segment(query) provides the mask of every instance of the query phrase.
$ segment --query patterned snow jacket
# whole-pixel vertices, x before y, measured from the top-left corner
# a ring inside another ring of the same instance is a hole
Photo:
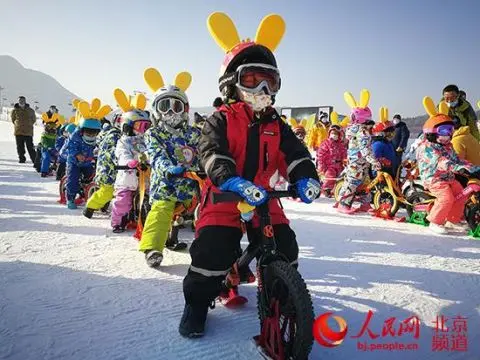
[[[162,127],[157,126],[149,129],[145,135],[145,140],[148,156],[151,166],[150,195],[150,203],[159,200],[184,201],[191,199],[195,192],[196,185],[193,180],[181,177],[167,179],[167,170],[174,166],[182,166],[186,168],[186,171],[199,171],[199,164],[197,148],[200,135],[200,131],[196,128],[186,125],[185,127],[171,132]]]
[[[372,150],[371,143],[371,135],[369,131],[365,126],[356,124],[352,124],[347,127],[345,136],[348,142],[347,158],[349,164],[355,164],[359,166],[363,166],[367,167],[371,164],[377,164],[378,162],[375,157]]]
[[[470,163],[459,158],[450,143],[445,145],[431,142],[426,139],[423,139],[418,148],[416,154],[420,175],[424,186],[428,189],[430,185],[439,182],[451,182],[455,180],[455,175],[454,173],[464,169],[470,172],[480,171],[480,167],[474,166]]]
[[[94,145],[90,145],[83,141],[82,134],[82,129],[78,128],[74,132],[71,136],[68,142],[67,153],[67,164],[76,166],[81,167],[89,167],[93,165],[91,161],[94,157]],[[81,162],[76,158],[79,154],[83,155],[86,159],[86,161]]]
[[[116,160],[115,150],[119,139],[121,135],[120,130],[114,127],[111,128],[100,133],[97,138],[97,146],[98,150],[97,159],[97,168],[95,178],[96,185],[114,185],[116,178],[117,170],[115,170]]]

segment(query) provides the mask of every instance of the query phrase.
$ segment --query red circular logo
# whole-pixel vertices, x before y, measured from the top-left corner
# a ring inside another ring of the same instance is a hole
[[[342,317],[334,315],[332,312],[328,312],[319,316],[315,321],[313,327],[313,333],[314,337],[319,344],[326,347],[336,347],[342,343],[347,333],[348,329],[346,321]],[[339,328],[339,331],[333,331],[328,324],[328,320],[331,316],[336,322]]]

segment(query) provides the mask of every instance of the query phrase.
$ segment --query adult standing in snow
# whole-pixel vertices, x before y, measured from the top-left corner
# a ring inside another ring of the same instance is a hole
[[[36,119],[35,111],[26,103],[26,99],[24,96],[20,96],[18,102],[14,105],[14,109],[11,114],[11,119],[14,126],[14,135],[16,139],[16,146],[19,159],[19,163],[26,163],[25,152],[25,144],[31,160],[34,163],[36,152],[33,143],[33,129]]]
[[[453,117],[457,117],[460,121],[462,126],[469,126],[471,134],[480,142],[480,135],[479,130],[477,126],[477,117],[475,112],[472,106],[466,99],[461,96],[460,91],[456,85],[447,85],[443,90],[443,98],[449,107],[449,116],[453,118]]]
[[[395,133],[392,142],[398,158],[398,164],[400,164],[402,159],[403,154],[407,146],[408,141],[410,134],[410,132],[405,122],[403,122],[400,114],[396,114],[393,118],[393,122],[395,125]]]

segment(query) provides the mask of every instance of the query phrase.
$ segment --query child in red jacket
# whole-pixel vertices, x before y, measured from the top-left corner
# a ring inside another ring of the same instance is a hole
[[[179,329],[180,334],[185,337],[198,337],[203,335],[206,318],[209,306],[221,292],[222,282],[239,255],[238,250],[242,236],[241,215],[236,203],[211,203],[209,194],[224,191],[237,192],[249,205],[256,206],[268,201],[272,223],[277,243],[277,251],[281,253],[293,264],[297,264],[298,248],[295,234],[291,228],[278,199],[268,199],[266,191],[274,186],[281,174],[294,187],[303,202],[310,203],[320,195],[320,185],[314,164],[308,151],[272,106],[276,94],[280,88],[280,76],[275,57],[272,52],[281,40],[284,31],[283,20],[277,15],[271,15],[263,20],[255,41],[242,41],[227,35],[236,34],[236,29],[228,16],[222,13],[214,13],[208,18],[209,29],[217,42],[226,52],[219,81],[219,87],[225,98],[225,104],[205,122],[199,144],[200,162],[208,177],[201,196],[199,218],[196,224],[196,237],[190,249],[191,264],[183,283],[185,306]],[[254,215],[251,224],[253,238],[259,239],[261,235],[258,216]]]
[[[316,153],[317,163],[317,168],[324,177],[323,190],[326,197],[332,197],[332,191],[335,185],[336,179],[343,170],[345,161],[347,154],[347,148],[343,138],[344,137],[343,130],[337,125],[332,125],[329,130],[327,139],[321,144]]]

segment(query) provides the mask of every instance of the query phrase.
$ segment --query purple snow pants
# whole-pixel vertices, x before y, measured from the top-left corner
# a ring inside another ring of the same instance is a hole
[[[133,197],[135,192],[127,189],[120,188],[115,190],[115,197],[113,201],[112,207],[111,218],[111,223],[112,227],[122,225],[122,218],[129,213],[130,209],[131,211]]]

